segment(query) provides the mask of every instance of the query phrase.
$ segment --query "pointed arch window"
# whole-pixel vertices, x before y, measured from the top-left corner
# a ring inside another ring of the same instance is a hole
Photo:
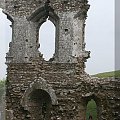
[[[39,40],[40,46],[39,50],[41,53],[42,55],[43,53],[43,58],[48,61],[51,57],[52,58],[55,52],[55,30],[56,32],[54,24],[49,20],[47,18],[46,22],[45,22],[40,26],[39,31]]]

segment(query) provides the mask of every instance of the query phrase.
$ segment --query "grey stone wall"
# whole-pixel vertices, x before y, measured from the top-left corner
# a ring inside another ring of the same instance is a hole
[[[93,78],[86,74],[84,70],[86,61],[89,57],[89,52],[85,50],[84,32],[85,26],[85,22],[87,14],[89,7],[87,0],[49,0],[18,0],[20,1],[12,0],[6,0],[4,12],[12,22],[12,41],[10,44],[10,49],[6,57],[7,71],[6,94],[6,120],[37,120],[41,119],[50,120],[85,120],[87,104],[89,100],[94,99],[98,107],[98,120],[118,120],[120,116],[119,110],[120,106],[120,100],[119,88],[120,83],[119,80],[111,79],[103,79]],[[56,37],[55,52],[54,56],[51,60],[47,61],[44,60],[41,54],[38,50],[39,46],[38,35],[39,27],[45,22],[48,17],[56,27]]]
[[[96,78],[92,78],[81,69],[79,68],[82,68],[80,64],[68,63],[69,64],[62,63],[64,64],[58,63],[45,63],[38,60],[37,62],[37,60],[32,63],[26,64],[11,64],[8,68],[8,78],[9,78],[7,82],[11,84],[8,84],[9,95],[8,93],[7,95],[7,110],[13,111],[7,115],[11,113],[13,114],[13,120],[30,119],[34,120],[34,115],[37,111],[38,114],[37,108],[36,107],[32,113],[30,106],[34,109],[34,105],[30,103],[29,99],[31,92],[36,90],[39,89],[45,90],[50,96],[52,101],[51,113],[49,119],[52,120],[60,119],[61,120],[84,120],[86,116],[86,110],[88,101],[92,99],[94,99],[97,105],[98,109],[98,120],[104,120],[104,119],[108,120],[119,119],[119,114],[120,116],[119,110],[120,106],[119,96],[120,96],[119,92],[120,88],[119,86],[120,84],[119,80],[112,78],[104,79]],[[37,117],[40,118],[40,116]]]
[[[4,9],[5,7],[5,0],[0,0],[0,8]]]
[[[89,7],[89,5],[84,1],[55,1],[53,2],[52,0],[47,5],[46,1],[42,2],[38,1],[32,1],[32,0],[28,2],[23,0],[21,1],[8,1],[6,0],[6,7],[5,11],[12,20],[13,22],[12,29],[13,27],[13,39],[11,43],[10,49],[11,53],[10,51],[7,56],[8,60],[9,63],[10,61],[17,62],[26,62],[30,61],[30,58],[40,57],[39,56],[41,53],[38,52],[39,41],[38,40],[38,29],[41,25],[44,21],[45,22],[48,17],[55,24],[56,30],[56,41],[54,59],[55,62],[66,63],[71,62],[69,63],[76,62],[76,57],[83,57],[83,56],[87,58],[89,53],[88,54],[85,50],[84,33],[85,22],[87,11]],[[8,59],[10,58],[11,60]]]
[[[5,90],[0,101],[0,120],[5,120]]]

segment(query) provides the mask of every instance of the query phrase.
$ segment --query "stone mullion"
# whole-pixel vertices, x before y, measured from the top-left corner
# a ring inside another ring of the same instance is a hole
[[[61,15],[60,21],[59,24],[60,28],[59,26],[59,49],[58,47],[59,52],[58,56],[59,60],[59,62],[68,63],[66,62],[71,62],[71,61],[72,53],[71,55],[72,47],[72,43],[71,45],[72,41],[71,43],[72,39],[72,26],[71,22],[72,22],[71,20],[73,19],[70,18],[68,13],[64,13],[64,15]]]

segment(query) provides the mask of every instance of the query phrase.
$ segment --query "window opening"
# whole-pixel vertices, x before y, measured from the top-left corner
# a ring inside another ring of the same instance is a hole
[[[5,66],[6,58],[5,60],[6,54],[9,50],[9,43],[11,42],[12,36],[12,29],[11,25],[12,27],[11,23],[12,24],[10,20],[7,19],[7,15],[6,15],[3,13],[1,7],[0,10],[0,69],[1,67],[0,75],[0,79],[2,79],[6,77],[6,64]]]
[[[53,56],[55,52],[55,27],[53,23],[49,20],[47,18],[47,21],[41,25],[40,29],[39,30],[39,40],[40,46],[39,50],[41,53],[42,55],[43,53],[43,58],[46,60],[48,60],[53,57]]]

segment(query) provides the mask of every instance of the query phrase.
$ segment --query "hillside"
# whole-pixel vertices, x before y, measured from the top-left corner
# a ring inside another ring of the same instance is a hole
[[[102,78],[106,78],[111,77],[120,78],[120,70],[116,71],[114,71],[101,73],[93,75],[91,76]]]

